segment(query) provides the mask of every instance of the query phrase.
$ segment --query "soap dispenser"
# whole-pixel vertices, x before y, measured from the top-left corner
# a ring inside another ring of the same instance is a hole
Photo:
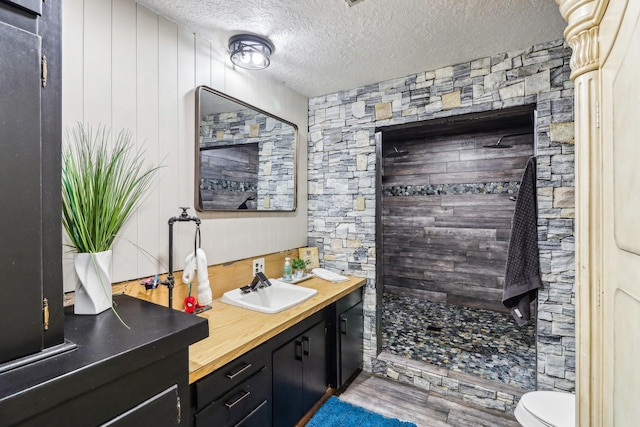
[[[287,281],[292,281],[292,268],[290,260],[290,258],[286,256],[285,261],[283,268],[283,273],[282,280]]]

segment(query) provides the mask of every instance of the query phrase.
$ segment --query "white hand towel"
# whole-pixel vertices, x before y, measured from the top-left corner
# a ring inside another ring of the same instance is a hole
[[[182,275],[182,280],[184,284],[188,284],[192,282],[196,271],[196,258],[194,253],[190,253],[185,260],[185,264]]]
[[[323,268],[315,268],[311,270],[313,274],[322,279],[336,283],[341,282],[348,281],[349,279],[348,277],[344,276]]]
[[[197,267],[198,285],[197,289],[198,293],[198,303],[201,305],[206,305],[212,303],[212,293],[208,276],[208,268],[206,255],[204,251],[199,248],[196,252]]]

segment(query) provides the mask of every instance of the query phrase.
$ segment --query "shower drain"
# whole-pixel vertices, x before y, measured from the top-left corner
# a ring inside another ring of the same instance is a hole
[[[442,329],[442,327],[435,326],[431,325],[428,325],[426,329],[430,331],[440,332]]]

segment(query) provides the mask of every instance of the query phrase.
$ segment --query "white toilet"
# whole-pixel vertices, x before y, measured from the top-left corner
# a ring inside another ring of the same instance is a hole
[[[518,422],[524,427],[575,427],[575,395],[571,393],[551,391],[536,391],[524,394],[517,405],[514,414]]]

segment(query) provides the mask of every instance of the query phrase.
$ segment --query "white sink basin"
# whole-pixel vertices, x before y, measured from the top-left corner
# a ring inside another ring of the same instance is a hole
[[[239,289],[234,289],[223,294],[221,301],[228,304],[252,310],[270,314],[279,312],[292,307],[312,297],[317,294],[317,290],[290,284],[274,279],[269,279],[271,286],[252,291],[248,293],[244,293]]]

